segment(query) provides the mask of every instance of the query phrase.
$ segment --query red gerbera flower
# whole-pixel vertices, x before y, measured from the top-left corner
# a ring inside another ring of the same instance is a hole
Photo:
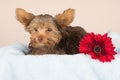
[[[86,35],[81,41],[79,45],[79,49],[80,53],[89,54],[90,54],[92,59],[97,59],[101,61],[102,62],[112,62],[110,61],[115,58],[114,57],[113,55],[117,54],[116,53],[114,50],[115,48],[112,43],[111,38],[107,36],[108,34],[107,33],[103,35],[99,34],[96,34],[96,36],[93,32],[91,33]]]

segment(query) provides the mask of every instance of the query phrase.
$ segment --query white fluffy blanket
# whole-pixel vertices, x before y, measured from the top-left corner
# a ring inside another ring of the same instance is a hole
[[[120,45],[120,37],[115,33],[111,33],[110,31],[109,36],[111,36],[113,38],[113,42],[116,47],[116,50],[118,53],[119,54],[115,55],[115,60],[112,60],[112,62],[104,63],[100,62],[97,60],[95,60],[91,59],[89,55],[80,54],[74,55],[37,55],[39,56],[24,55],[24,53],[27,53],[28,49],[26,45],[18,44],[8,46],[1,48],[0,49],[0,80],[120,80]]]

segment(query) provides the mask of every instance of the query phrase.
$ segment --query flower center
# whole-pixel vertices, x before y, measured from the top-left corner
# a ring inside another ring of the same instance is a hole
[[[100,55],[101,49],[102,48],[98,45],[95,45],[94,48],[94,52],[98,55]]]

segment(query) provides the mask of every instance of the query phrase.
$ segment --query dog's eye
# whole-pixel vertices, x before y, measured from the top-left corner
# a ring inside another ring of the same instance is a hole
[[[35,27],[34,31],[37,32],[38,31]]]
[[[52,30],[53,29],[49,28],[45,31],[49,32],[52,31]]]

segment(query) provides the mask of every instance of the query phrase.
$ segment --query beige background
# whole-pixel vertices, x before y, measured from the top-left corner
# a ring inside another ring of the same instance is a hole
[[[89,32],[94,31],[92,32],[100,33],[104,33],[108,31],[109,30],[111,30],[120,34],[120,0],[1,0],[0,3],[0,40],[0,46],[3,46],[11,44],[18,43],[28,44],[29,42],[29,35],[28,33],[24,31],[23,26],[16,20],[15,13],[15,8],[19,8],[18,7],[26,9],[26,10],[35,14],[42,14],[46,13],[48,14],[55,15],[58,13],[59,13],[68,8],[74,8],[76,11],[75,19],[71,25],[79,25],[83,27]]]

